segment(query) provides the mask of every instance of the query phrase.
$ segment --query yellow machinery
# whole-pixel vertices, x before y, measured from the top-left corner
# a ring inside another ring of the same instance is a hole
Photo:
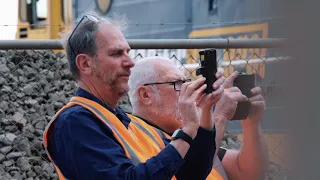
[[[266,64],[263,60],[265,59],[267,48],[240,48],[238,49],[229,49],[228,51],[224,49],[221,56],[218,57],[218,59],[224,62],[220,65],[225,68],[225,76],[229,76],[233,71],[234,73],[235,67],[242,69],[246,73],[250,74],[254,72],[258,73],[261,77],[265,77],[265,68]],[[221,37],[231,39],[247,39],[264,38],[268,38],[268,23],[257,23],[255,24],[250,24],[230,26],[214,28],[203,29],[199,29],[191,31],[188,38],[192,39],[197,38],[214,38]],[[192,63],[193,59],[198,59],[198,53],[199,49],[188,49],[187,52],[187,57],[194,57],[187,59],[187,63]],[[195,77],[195,71],[192,71],[192,76]],[[235,61],[237,65],[232,65]],[[256,61],[255,64],[251,62]]]
[[[18,26],[16,35],[16,39],[60,39],[59,34],[71,25],[72,21],[72,0],[19,0],[18,5],[19,10],[18,17]]]

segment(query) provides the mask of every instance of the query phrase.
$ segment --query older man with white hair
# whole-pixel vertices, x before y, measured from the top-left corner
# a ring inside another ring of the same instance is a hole
[[[240,151],[234,150],[226,150],[218,147],[216,153],[219,158],[215,158],[214,167],[209,175],[207,179],[242,179],[251,180],[263,179],[266,175],[268,164],[268,155],[266,143],[261,129],[259,123],[263,115],[265,105],[260,88],[256,87],[251,90],[253,97],[249,98],[243,95],[237,87],[232,87],[233,80],[237,77],[238,73],[234,72],[224,83],[225,90],[220,100],[216,105],[213,115],[217,132],[216,139],[216,146],[220,147],[221,141],[226,128],[226,124],[233,116],[237,106],[237,102],[244,101],[250,101],[252,109],[247,119],[241,122],[244,134],[244,144]],[[146,122],[154,127],[158,132],[164,136],[169,136],[178,128],[182,126],[182,122],[178,106],[178,99],[181,86],[186,80],[183,74],[175,65],[171,59],[156,56],[141,59],[136,61],[135,67],[131,69],[131,75],[129,79],[129,95],[132,106],[132,114],[142,119]],[[196,103],[201,104],[201,102]],[[219,177],[217,175],[218,171]]]

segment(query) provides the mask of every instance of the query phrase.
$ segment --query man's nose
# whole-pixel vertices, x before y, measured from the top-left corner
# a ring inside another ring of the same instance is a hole
[[[135,62],[130,58],[130,60],[126,62],[128,63],[126,64],[128,68],[129,67],[131,68],[135,66]]]

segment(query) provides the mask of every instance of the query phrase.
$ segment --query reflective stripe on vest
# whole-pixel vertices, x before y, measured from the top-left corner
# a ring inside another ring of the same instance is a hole
[[[228,180],[228,179],[222,164],[219,158],[218,157],[217,155],[216,158],[214,160],[214,166],[213,168],[219,173],[223,180]]]
[[[171,137],[167,134],[163,132],[163,131],[158,129],[154,127],[153,127],[155,131],[159,134],[159,136],[163,138],[167,138],[170,139]]]
[[[130,157],[134,165],[136,165],[140,163],[140,161],[138,157],[136,155],[133,150],[128,143],[127,143],[116,129],[110,120],[101,113],[103,112],[101,112],[93,106],[87,103],[84,103],[78,100],[71,100],[72,103],[75,103],[82,106],[86,108],[99,117],[100,120],[104,120],[102,121],[112,130],[118,141],[123,142],[121,143],[125,148],[126,154]]]
[[[47,134],[52,124],[56,118],[63,110],[68,108],[74,105],[79,105],[89,110],[112,130],[114,136],[121,145],[124,150],[127,157],[131,159],[134,165],[141,163],[143,163],[147,160],[158,154],[165,146],[160,136],[151,128],[145,123],[141,120],[135,117],[131,116],[132,120],[127,129],[119,119],[111,112],[99,104],[93,101],[80,97],[74,97],[70,99],[69,103],[60,110],[57,113],[52,119],[48,125],[44,133],[44,143],[46,152],[50,159],[54,164],[56,170],[58,174],[60,180],[66,179],[63,175],[60,170],[56,165],[47,150],[48,146],[48,141]],[[176,179],[174,176],[172,179]]]
[[[158,139],[151,133],[153,130],[155,134],[157,132],[152,128],[148,128],[145,122],[138,118],[129,114],[127,114],[130,118],[132,120],[131,122],[146,134],[151,138],[152,138],[153,141],[156,142],[156,143],[161,150],[164,146],[164,144],[161,138]]]

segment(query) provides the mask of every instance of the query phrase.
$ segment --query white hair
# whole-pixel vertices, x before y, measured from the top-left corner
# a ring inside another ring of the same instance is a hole
[[[130,89],[128,93],[129,95],[130,101],[133,107],[134,108],[137,103],[137,91],[138,87],[144,85],[142,84],[151,83],[155,83],[158,79],[158,75],[156,69],[155,62],[160,61],[166,61],[172,63],[174,62],[168,58],[159,56],[151,56],[153,57],[148,57],[140,59],[135,62],[135,66],[131,69],[131,74],[128,82],[129,88]],[[159,95],[158,88],[155,86],[151,86],[151,87],[154,91],[158,100],[160,101],[160,97]]]

